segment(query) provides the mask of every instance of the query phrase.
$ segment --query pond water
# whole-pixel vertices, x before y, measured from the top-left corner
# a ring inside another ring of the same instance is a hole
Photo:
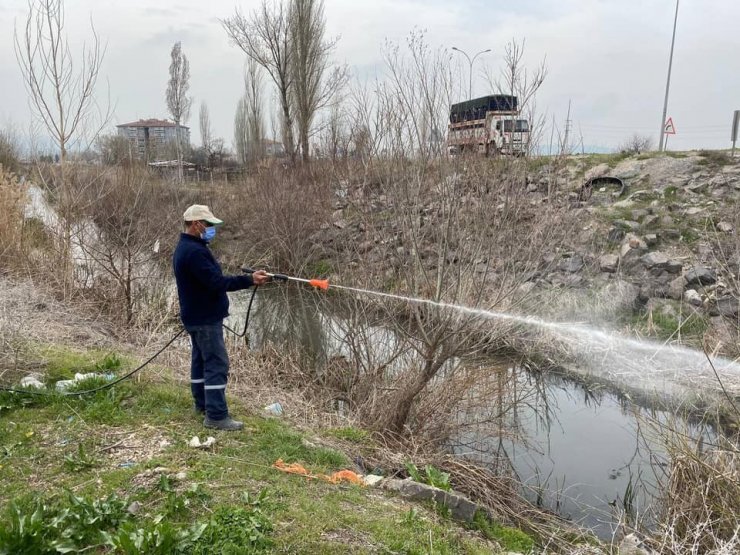
[[[552,372],[542,373],[521,368],[504,360],[453,361],[452,365],[464,364],[484,366],[490,378],[507,382],[507,399],[493,399],[471,392],[469,403],[465,403],[453,417],[463,424],[456,437],[450,438],[449,449],[453,454],[514,473],[522,485],[523,492],[531,501],[589,528],[605,540],[611,536],[620,517],[637,518],[648,525],[652,520],[652,508],[659,493],[657,485],[665,470],[665,450],[651,430],[650,422],[673,420],[673,415],[631,401],[616,389],[585,384],[577,377]],[[315,292],[286,294],[276,289],[264,288],[256,296],[248,332],[250,344],[257,348],[266,341],[300,347],[319,364],[335,356],[351,356],[343,334],[349,326],[341,310],[324,299],[318,304]],[[370,325],[364,332],[376,349],[392,349],[394,338],[391,331]],[[230,326],[241,329],[250,292],[232,295]],[[706,432],[683,421],[688,432],[697,436]],[[396,368],[411,361],[402,359],[395,362]]]

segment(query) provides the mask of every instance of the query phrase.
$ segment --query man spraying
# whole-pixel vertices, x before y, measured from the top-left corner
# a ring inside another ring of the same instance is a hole
[[[225,395],[229,365],[223,334],[223,320],[228,315],[229,303],[227,292],[240,290],[266,283],[270,278],[263,270],[250,274],[234,276],[225,275],[208,246],[215,236],[217,228],[224,222],[214,216],[207,205],[192,205],[184,212],[184,229],[174,253],[173,264],[183,325],[191,337],[192,349],[191,372],[191,387],[195,410],[205,415],[204,426],[224,430],[241,430],[244,423],[234,420],[229,414]]]

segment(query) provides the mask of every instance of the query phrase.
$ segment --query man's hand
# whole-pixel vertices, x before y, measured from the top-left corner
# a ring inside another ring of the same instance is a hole
[[[252,275],[254,285],[261,286],[268,282],[270,278],[264,270],[256,270]]]

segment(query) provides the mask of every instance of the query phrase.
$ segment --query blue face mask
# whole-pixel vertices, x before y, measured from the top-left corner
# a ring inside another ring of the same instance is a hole
[[[207,242],[209,242],[213,240],[213,239],[216,235],[216,227],[214,226],[209,226],[211,227],[206,227],[204,233],[201,234],[201,238]]]

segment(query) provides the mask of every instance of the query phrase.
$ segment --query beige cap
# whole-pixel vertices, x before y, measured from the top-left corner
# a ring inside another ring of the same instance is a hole
[[[204,221],[216,225],[222,224],[223,221],[215,217],[207,205],[196,205],[198,204],[188,207],[183,216],[185,221],[189,222],[196,221]]]

